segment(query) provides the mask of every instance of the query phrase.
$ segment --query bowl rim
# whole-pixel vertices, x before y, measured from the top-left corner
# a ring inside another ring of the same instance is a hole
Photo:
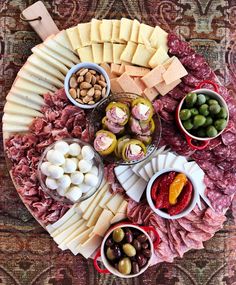
[[[94,104],[89,105],[87,104],[82,104],[78,102],[72,98],[69,92],[69,81],[73,73],[74,73],[83,68],[93,69],[97,71],[103,75],[105,79],[107,84],[107,88],[105,98],[109,96],[110,92],[110,80],[108,75],[104,68],[103,68],[97,64],[90,62],[82,62],[75,65],[68,71],[64,80],[64,87],[67,98],[76,106],[77,106],[83,109],[90,109],[95,108],[98,104],[103,98]]]
[[[155,173],[151,178],[148,183],[146,190],[146,196],[148,203],[151,208],[155,213],[163,218],[171,220],[173,220],[181,218],[187,215],[193,210],[197,203],[198,197],[199,195],[197,191],[197,186],[193,178],[189,175],[187,171],[178,168],[172,167],[174,168],[169,168],[163,169]],[[166,173],[170,172],[173,171],[180,173],[184,173],[193,185],[193,192],[190,204],[188,206],[185,210],[178,214],[172,216],[165,212],[155,208],[154,204],[151,197],[151,189],[154,182],[158,177]]]
[[[104,174],[104,166],[103,161],[101,157],[96,151],[93,147],[93,146],[86,142],[80,139],[76,138],[63,138],[65,139],[60,139],[54,142],[45,148],[41,155],[40,160],[39,160],[36,172],[38,180],[43,192],[44,192],[57,201],[68,205],[72,205],[85,200],[89,198],[97,192],[100,187],[101,186]],[[99,173],[98,175],[99,181],[97,186],[96,186],[94,191],[89,191],[83,195],[81,197],[78,201],[74,202],[70,200],[65,196],[61,196],[57,191],[58,190],[51,190],[46,187],[44,180],[44,176],[40,168],[46,157],[48,151],[52,149],[55,145],[56,143],[61,141],[69,142],[73,143],[74,142],[81,144],[80,145],[86,146],[84,145],[90,146],[93,150],[95,155],[95,159],[99,161],[98,163],[95,163],[99,165],[98,169]]]
[[[104,265],[111,273],[119,277],[126,278],[131,278],[136,277],[144,273],[150,265],[153,257],[154,252],[154,248],[153,243],[150,236],[149,235],[146,231],[137,225],[133,224],[126,223],[124,222],[125,223],[120,223],[110,228],[104,237],[100,247],[101,254],[101,258]],[[129,227],[134,228],[139,230],[146,235],[148,239],[150,244],[151,256],[148,261],[146,265],[142,268],[139,273],[135,274],[133,274],[125,275],[121,273],[115,268],[111,265],[110,264],[105,255],[105,250],[104,252],[105,244],[105,243],[110,234],[116,229],[119,228],[123,228],[125,227]]]
[[[195,93],[200,94],[202,93],[208,95],[213,98],[218,99],[220,106],[225,108],[227,112],[227,123],[224,129],[219,132],[216,136],[212,137],[203,137],[205,138],[195,136],[188,132],[184,127],[181,120],[179,115],[183,104],[185,99],[188,94],[185,95],[180,102],[177,108],[177,120],[179,125],[181,129],[185,134],[186,135],[191,138],[200,141],[208,141],[216,138],[222,134],[225,130],[227,127],[229,120],[229,110],[226,102],[224,98],[218,93],[212,90],[205,88],[199,88],[201,89],[196,89],[188,93]]]

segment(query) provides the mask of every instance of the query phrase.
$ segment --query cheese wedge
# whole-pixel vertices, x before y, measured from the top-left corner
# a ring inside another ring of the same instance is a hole
[[[29,92],[36,93],[42,95],[47,93],[50,91],[47,88],[37,85],[27,80],[18,77],[15,81],[14,83],[14,87],[19,88],[23,90],[25,90]]]
[[[93,228],[92,226],[91,228],[89,228],[79,234],[73,239],[71,241],[67,242],[67,248],[71,250],[74,255],[78,254],[79,253],[77,248],[80,244],[85,242],[89,238],[89,234],[92,232]]]
[[[34,119],[34,117],[30,116],[19,115],[13,114],[4,113],[3,117],[2,118],[2,122],[7,124],[16,125],[22,125],[29,126],[32,122]]]
[[[165,49],[161,46],[156,50],[156,52],[154,54],[151,58],[149,62],[149,65],[153,68],[154,68],[159,65],[163,64],[167,60],[170,58],[168,54]]]
[[[113,218],[111,221],[111,224],[117,223],[123,220],[127,219],[127,215],[123,213],[117,213]]]
[[[129,41],[126,46],[120,57],[120,60],[127,62],[130,62],[131,64],[134,55],[137,48],[137,44]]]
[[[152,179],[150,178],[154,175],[154,171],[152,167],[151,161],[147,163],[144,167],[145,170],[147,174],[149,179]]]
[[[120,70],[120,66],[122,66],[117,64],[111,63],[111,73],[115,75],[120,75],[120,71],[119,73]]]
[[[140,178],[139,179],[126,193],[129,197],[133,199],[134,201],[139,202],[143,193],[145,190],[147,183],[144,179]]]
[[[111,88],[111,92],[113,93],[117,93],[124,92],[124,91],[121,87],[119,83],[117,82],[117,78],[113,78],[110,80]]]
[[[120,29],[119,38],[121,41],[125,41],[128,42],[130,38],[131,34],[133,21],[131,19],[123,18],[122,18],[120,22]]]
[[[95,251],[99,246],[101,243],[102,239],[101,237],[97,235],[92,235],[87,241],[82,244],[78,246],[78,250],[80,254],[84,256],[85,258],[89,258]]]
[[[171,165],[170,166],[170,167],[178,169],[181,171],[182,170],[184,170],[184,165],[187,161],[187,159],[183,156],[177,156],[173,161]]]
[[[95,63],[99,64],[103,62],[103,44],[99,43],[93,43],[92,46],[93,59],[94,63]]]
[[[144,180],[148,182],[150,180],[149,177],[149,176],[146,171],[145,168],[146,164],[144,167],[139,170],[139,176],[144,179]]]
[[[90,227],[95,225],[103,210],[100,206],[97,206],[90,217],[87,223],[87,227]]]
[[[151,88],[156,85],[163,81],[163,75],[166,71],[166,69],[161,65],[160,65],[151,70],[151,71],[141,78],[141,79],[148,88]]]
[[[122,195],[118,193],[114,195],[106,205],[106,207],[110,210],[115,214],[117,211],[117,210],[123,201],[124,199]]]
[[[135,19],[134,21],[133,19],[132,29],[131,31],[131,35],[129,40],[133,42],[138,43],[138,39],[139,33],[140,25],[139,21]]]
[[[138,43],[145,45],[150,45],[150,36],[152,35],[154,28],[148,25],[141,23],[139,29],[138,39]]]
[[[104,19],[103,18],[101,25],[100,24],[100,29],[101,41],[104,42],[111,42],[112,36],[112,20]]]
[[[177,86],[181,81],[182,80],[178,79],[176,80],[170,84],[168,86],[164,81],[156,85],[155,86],[155,87],[159,93],[163,96],[165,95]]]
[[[163,74],[163,79],[164,79],[166,84],[168,85],[181,78],[187,75],[188,73],[186,69],[184,67],[180,61],[176,56],[171,63],[168,68]]]
[[[139,176],[134,173],[125,181],[126,182],[121,183],[122,187],[126,190],[124,191],[128,191],[133,184],[136,183],[139,178]]]
[[[116,74],[115,76],[111,71],[111,69],[109,65],[110,64],[108,64],[104,62],[103,61],[100,65],[106,72],[108,76],[110,79],[115,78],[116,78]]]
[[[168,51],[168,47],[167,42],[168,33],[162,29],[158,26],[156,26],[153,31],[151,36],[150,37],[150,43],[153,48],[156,48],[163,47],[164,50]]]
[[[74,51],[75,51],[80,48],[82,47],[81,41],[77,27],[77,26],[70,28],[66,30],[67,35],[70,41],[72,47]]]
[[[94,62],[93,58],[92,47],[90,46],[85,46],[87,47],[83,47],[79,49],[77,49],[77,52],[80,58],[81,62]]]
[[[156,88],[152,87],[153,88],[145,88],[143,91],[143,93],[148,100],[149,98],[149,101],[153,101],[158,95],[159,94]]]
[[[144,45],[143,44],[139,44],[134,54],[132,59],[132,63],[137,65],[145,67],[149,67],[149,62],[151,58],[154,54],[156,50],[152,48],[148,48]]]
[[[26,80],[34,84],[42,87],[46,89],[48,90],[46,91],[52,91],[54,92],[59,89],[58,88],[47,82],[46,82],[43,80],[36,77],[30,73],[26,72],[22,69],[18,72],[17,77],[18,75],[18,77]]]
[[[91,42],[94,43],[99,43],[103,42],[101,41],[100,30],[100,26],[102,22],[101,20],[98,20],[94,18],[91,21]]]
[[[2,128],[3,132],[10,132],[8,133],[14,132],[12,133],[18,132],[16,133],[21,132],[25,132],[29,131],[29,127],[25,125],[10,124],[5,122],[4,124],[3,122],[3,126]]]
[[[18,88],[13,85],[10,91],[12,93],[18,96],[19,97],[23,98],[28,101],[30,101],[36,104],[41,105],[45,104],[43,97],[35,93],[32,93],[24,90],[20,88]]]
[[[113,194],[109,191],[107,191],[102,198],[99,203],[99,207],[104,208],[106,207],[106,205],[110,200],[113,196]]]
[[[146,86],[143,82],[140,77],[133,77],[133,79],[137,86],[144,92],[144,91],[146,88]]]
[[[82,23],[77,25],[77,28],[79,32],[79,39],[80,37],[82,47],[88,46],[91,45],[91,22],[87,22],[89,23]]]
[[[120,20],[112,20],[112,35],[111,42],[116,43],[125,43],[125,41],[120,39]]]
[[[121,213],[126,214],[127,212],[128,203],[125,199],[121,204],[117,211],[117,213]]]
[[[43,115],[42,113],[36,110],[22,106],[21,105],[10,102],[6,102],[5,106],[4,107],[4,112],[8,113],[9,114],[26,115],[24,116],[42,117]]]
[[[61,73],[58,69],[51,65],[47,63],[39,57],[37,55],[33,54],[32,55],[28,57],[27,62],[28,62],[37,68],[48,74],[57,78],[61,81],[63,82],[65,77],[65,75]]]
[[[125,71],[129,76],[138,77],[142,77],[146,75],[146,74],[150,72],[150,69],[136,66],[129,65],[125,65]]]
[[[158,154],[157,161],[157,167],[158,171],[162,170],[164,167],[166,156],[166,154],[160,154],[159,156]]]
[[[113,44],[113,62],[116,64],[121,64],[121,60],[120,59],[121,55],[123,52],[126,46],[127,45],[121,44]]]
[[[118,165],[120,166],[116,166],[114,169],[114,171],[117,177],[121,174],[127,171],[130,167],[131,166],[125,165]]]
[[[31,101],[16,95],[10,92],[9,92],[6,98],[7,101],[10,102],[17,104],[33,109],[40,111],[42,106],[42,104],[37,104]]]
[[[71,51],[73,51],[73,48],[66,32],[66,30],[61,30],[60,32],[55,35],[54,35],[53,39],[58,43],[64,47]]]
[[[106,232],[109,228],[111,223],[112,218],[113,220],[114,215],[110,210],[106,209],[104,209],[99,218],[97,221],[96,225],[94,226],[93,233],[98,235],[102,237],[104,236]]]
[[[103,61],[108,63],[112,63],[113,61],[113,48],[111,43],[106,42],[104,43],[103,54]]]
[[[40,79],[41,80],[43,80],[59,88],[63,88],[64,86],[64,85],[60,80],[53,76],[45,72],[31,64],[27,62],[26,62],[22,68],[22,70],[26,71],[26,72],[31,74]]]
[[[172,154],[174,153],[168,152],[166,156],[166,158],[164,164],[164,168],[170,168],[172,165],[176,157],[176,155]]]
[[[51,50],[67,59],[67,60],[71,61],[76,64],[79,63],[79,59],[73,52],[62,46],[53,39],[55,38],[50,38],[52,39],[47,39],[43,42],[43,46],[44,45]]]
[[[136,84],[132,78],[125,72],[117,79],[117,82],[124,91],[127,92],[135,93],[136,94],[141,95],[142,91]]]
[[[32,48],[32,52],[43,60],[50,65],[54,66],[56,68],[64,74],[68,74],[67,73],[69,70],[66,66],[59,61],[53,58],[40,49],[36,48],[38,47],[33,47],[35,48]]]

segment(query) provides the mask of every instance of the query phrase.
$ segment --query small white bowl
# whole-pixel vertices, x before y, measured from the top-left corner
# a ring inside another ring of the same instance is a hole
[[[109,77],[104,69],[98,65],[94,63],[88,62],[82,62],[84,63],[80,63],[72,67],[68,72],[65,78],[64,82],[64,86],[67,98],[75,105],[81,108],[86,109],[90,109],[95,108],[98,104],[103,98],[102,98],[97,102],[96,103],[91,105],[87,104],[82,104],[78,102],[72,98],[69,92],[69,81],[72,75],[73,74],[77,72],[79,70],[83,68],[92,69],[103,75],[105,79],[107,84],[107,88],[105,97],[107,97],[109,95],[110,91],[110,81]]]
[[[197,202],[198,198],[198,192],[196,191],[197,187],[195,181],[190,177],[186,171],[181,170],[173,168],[168,168],[160,171],[159,171],[152,176],[147,186],[146,193],[147,200],[149,205],[155,213],[163,218],[173,220],[181,218],[189,214],[194,208]],[[167,173],[172,171],[185,174],[192,184],[193,186],[193,192],[191,201],[187,208],[179,214],[175,215],[170,215],[167,213],[156,208],[151,197],[151,189],[154,182],[157,178],[163,174]]]

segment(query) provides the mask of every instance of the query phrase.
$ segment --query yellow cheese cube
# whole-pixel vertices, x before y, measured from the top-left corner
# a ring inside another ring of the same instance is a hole
[[[87,47],[83,47],[79,49],[77,49],[77,52],[80,58],[81,62],[94,62],[93,58],[92,47],[90,46],[85,46]]]
[[[133,21],[129,19],[125,18],[123,18],[121,19],[120,28],[120,32],[119,36],[120,40],[122,40],[128,42],[130,38],[132,27]]]
[[[148,45],[150,38],[150,37],[153,32],[154,28],[148,25],[141,23],[143,24],[140,24],[138,39],[138,43],[145,44],[143,45]]]
[[[158,26],[157,25],[154,29],[152,34],[150,38],[150,43],[153,48],[163,47],[164,50],[168,51],[167,40],[168,33],[162,29]]]
[[[112,35],[111,42],[118,43],[125,43],[125,41],[119,39],[121,38],[119,38],[120,32],[120,20],[112,20]]]
[[[126,48],[124,50],[121,55],[120,59],[123,61],[128,62],[132,62],[132,59],[137,47],[137,44],[129,41],[127,44]]]
[[[111,42],[112,36],[112,20],[103,19],[101,25],[100,24],[100,29],[101,41],[104,42]]]
[[[140,24],[138,20],[137,22],[136,18],[133,22],[131,34],[130,39],[130,41],[137,43],[138,43],[138,38],[139,34]]]
[[[159,65],[163,64],[164,62],[170,58],[167,53],[165,49],[161,46],[156,50],[156,51],[152,57],[149,62],[149,65],[153,68],[154,68]]]
[[[91,22],[91,42],[100,43],[101,41],[100,30],[100,26],[102,21],[100,20],[96,20],[98,19],[93,18]]]
[[[103,62],[103,44],[99,43],[93,43],[92,46],[92,50],[94,63],[95,63],[99,64]]]
[[[145,45],[139,44],[134,54],[132,61],[132,63],[140,66],[149,67],[149,62],[151,58],[155,52],[156,50],[152,48],[147,48]]]
[[[113,48],[111,43],[104,43],[103,54],[103,62],[112,63],[113,61]]]
[[[120,59],[121,55],[124,50],[126,46],[127,45],[121,44],[113,44],[113,62],[116,64],[121,64],[121,60]]]
[[[67,35],[69,39],[74,51],[81,47],[82,46],[78,31],[77,26],[75,27],[73,27],[66,30]]]
[[[87,46],[91,44],[91,22],[87,22],[89,23],[82,23],[77,25],[78,31],[79,31],[79,35],[81,40],[82,47]]]

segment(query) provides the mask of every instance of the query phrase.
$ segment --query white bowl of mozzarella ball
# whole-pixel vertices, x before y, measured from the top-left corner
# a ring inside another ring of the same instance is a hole
[[[70,138],[57,141],[45,149],[45,150],[38,164],[38,175],[41,186],[43,190],[56,200],[69,204],[72,204],[86,199],[93,195],[99,187],[101,183],[103,175],[103,163],[98,153],[88,144],[78,139],[74,139]]]

